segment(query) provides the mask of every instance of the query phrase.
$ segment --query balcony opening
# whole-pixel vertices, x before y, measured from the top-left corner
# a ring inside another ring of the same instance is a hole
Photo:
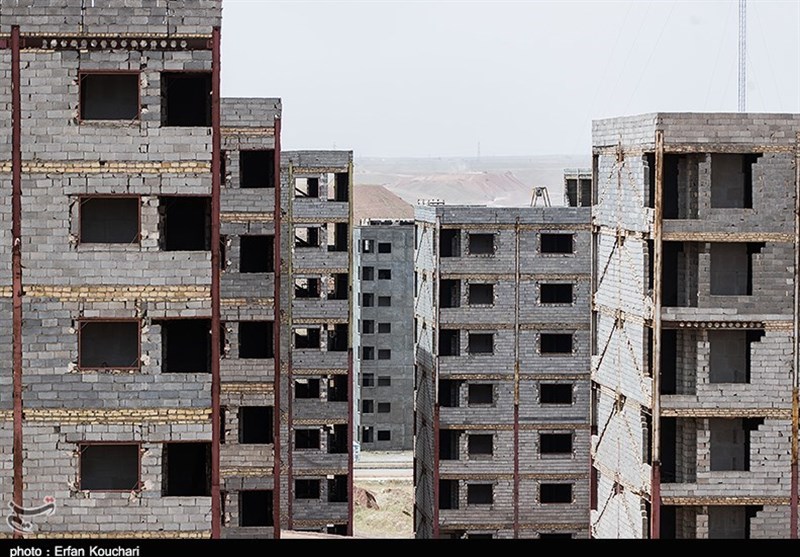
[[[570,483],[540,483],[539,501],[541,504],[562,503],[572,503],[572,492],[573,485]]]
[[[494,305],[494,284],[479,284],[473,283],[468,285],[468,295],[469,305]]]
[[[545,254],[572,254],[574,251],[574,238],[573,234],[543,233],[540,236],[540,253]]]
[[[269,150],[244,150],[240,151],[240,188],[247,189],[275,188],[275,151],[271,149]]]
[[[445,407],[452,408],[459,407],[459,395],[460,381],[447,379],[439,379],[438,386],[438,402],[441,407]]]
[[[328,325],[327,336],[327,348],[329,352],[346,352],[349,347],[349,328],[347,323]]]
[[[166,497],[179,496],[202,497],[211,495],[211,443],[197,442],[179,442],[163,444],[162,467],[162,496]]]
[[[81,244],[134,244],[139,242],[140,201],[138,197],[89,197],[80,199],[80,227],[79,240]]]
[[[763,154],[734,154],[712,153],[711,157],[711,208],[753,208],[753,166]]]
[[[491,505],[493,502],[493,484],[473,484],[471,483],[467,485],[467,505]]]
[[[336,173],[332,186],[329,183],[329,188],[332,189],[329,197],[331,201],[341,202],[345,202],[349,201],[349,197],[350,177],[349,173]]]
[[[379,323],[378,326],[378,333],[381,334],[387,334],[391,333],[391,323]]]
[[[753,287],[753,257],[761,252],[765,243],[711,243],[711,295],[752,295]]]
[[[161,249],[165,251],[211,251],[211,197],[164,196],[159,199],[159,212],[160,218],[159,229]]]
[[[460,257],[461,253],[461,249],[460,245],[461,241],[461,229],[442,229],[440,232],[440,257]]]
[[[328,454],[346,454],[348,451],[348,428],[347,424],[337,424],[332,426],[328,426]]]
[[[320,450],[320,430],[318,427],[313,429],[295,429],[295,449],[305,449]]]
[[[239,444],[269,444],[273,443],[274,408],[271,406],[244,406],[239,408],[238,419],[239,417]]]
[[[274,272],[274,235],[247,235],[240,237],[240,273],[270,273]]]
[[[468,402],[470,406],[477,406],[492,405],[493,403],[494,386],[491,384],[468,384]]]
[[[94,491],[133,491],[139,489],[140,479],[140,448],[138,444],[85,444],[79,446],[80,454],[80,489]]]
[[[459,460],[460,456],[459,457],[460,452],[459,448],[460,444],[460,438],[462,433],[460,430],[444,429],[440,429],[439,434],[439,456],[440,460]]]
[[[392,253],[392,244],[389,242],[379,242],[378,245],[378,253],[388,254]]]
[[[362,360],[374,360],[375,355],[375,351],[374,347],[368,346],[362,346]]]
[[[374,267],[370,266],[364,266],[366,267],[362,267],[362,275],[361,277],[362,281],[373,281],[374,279]]]
[[[273,321],[242,321],[238,325],[239,358],[246,359],[270,359],[274,357],[274,350]]]
[[[439,356],[460,356],[460,330],[442,329],[439,333]]]
[[[317,299],[321,297],[321,282],[319,278],[297,278],[294,282],[294,286],[295,298],[302,299]]]
[[[321,342],[320,327],[313,328],[294,328],[294,349],[315,349],[317,350],[321,348]]]
[[[318,248],[321,246],[320,239],[320,227],[295,227],[295,239],[294,244],[295,248]]]
[[[375,331],[375,324],[374,320],[363,320],[361,324],[362,324],[361,329],[362,334],[373,334]]]
[[[468,453],[470,457],[479,456],[493,456],[493,434],[468,434]]]
[[[459,480],[439,480],[439,494],[438,508],[441,510],[457,510],[459,507]]]
[[[295,499],[319,499],[321,491],[320,486],[321,481],[318,479],[296,479],[295,482],[294,491]]]
[[[572,404],[573,400],[573,386],[570,382],[569,384],[540,384],[540,398],[539,402],[542,404]]]
[[[751,369],[752,344],[761,340],[765,333],[757,330],[713,330],[708,332],[708,338],[710,346],[710,383],[750,383]]]
[[[162,373],[211,373],[211,321],[207,319],[171,319],[157,322],[161,325],[162,335]]]
[[[377,436],[377,440],[380,441],[391,441],[391,431],[389,430],[378,430]]]
[[[540,455],[572,455],[573,441],[573,437],[572,433],[540,433],[539,438]]]
[[[686,205],[689,201],[689,190],[687,181],[687,177],[680,172],[681,164],[680,166],[681,155],[665,154],[663,160],[664,167],[663,174],[662,211],[664,219],[677,219],[681,216],[680,205]]]
[[[96,321],[83,321],[79,323],[79,336],[78,367],[83,370],[98,369],[138,369],[140,365],[140,326],[138,321]]]
[[[470,255],[493,255],[495,252],[494,240],[495,234],[476,233],[470,233],[468,236],[468,247]]]
[[[375,409],[374,401],[370,399],[362,399],[362,404],[361,408],[362,410],[362,414],[370,414],[374,413]]]
[[[320,399],[320,379],[299,378],[301,379],[295,379],[294,383],[295,387],[295,399]]]
[[[344,374],[340,374],[338,375],[330,375],[327,381],[328,385],[327,396],[329,402],[348,402],[348,395],[349,385],[348,376]]]
[[[651,411],[642,408],[640,411],[640,419],[642,435],[642,453],[641,462],[644,464],[652,464],[652,416]]]
[[[573,301],[573,284],[540,284],[540,303],[545,304],[571,304]]]
[[[461,280],[443,279],[440,282],[440,308],[455,308],[460,307],[461,293]]]
[[[391,403],[387,402],[379,402],[377,408],[377,412],[379,413],[386,414],[391,412]]]
[[[763,510],[763,506],[748,505],[744,506],[734,505],[726,506],[708,506],[708,539],[751,539],[751,521],[759,512]]]
[[[328,502],[337,503],[346,503],[349,499],[348,495],[349,491],[348,486],[348,475],[335,475],[332,479],[328,479]]]
[[[177,126],[188,127],[212,127],[212,72],[178,72],[174,73],[164,72],[161,75],[161,110],[162,126],[169,127]]]
[[[244,527],[269,527],[273,526],[273,490],[245,490],[239,492],[239,526]]]
[[[328,252],[347,252],[349,249],[349,224],[346,222],[342,223],[329,223],[327,226]]]
[[[82,121],[131,121],[140,119],[140,78],[139,73],[88,73],[80,75],[80,116]]]
[[[494,334],[490,333],[469,333],[468,338],[468,348],[469,354],[494,354]]]
[[[328,292],[328,300],[349,300],[349,273],[338,273],[333,275],[332,285]]]
[[[750,471],[750,441],[751,433],[764,423],[764,418],[737,418],[733,419],[713,418],[709,420],[711,463],[711,471]]]
[[[573,350],[573,335],[570,333],[542,333],[540,336],[541,343],[540,350],[541,354],[571,354]]]
[[[318,177],[313,177],[309,178],[297,178],[295,181],[295,198],[319,198],[320,194],[320,181]]]

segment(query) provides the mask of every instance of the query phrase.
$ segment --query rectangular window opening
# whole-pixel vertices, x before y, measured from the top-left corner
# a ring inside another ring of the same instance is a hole
[[[274,346],[273,325],[273,321],[247,321],[238,323],[239,358],[246,359],[270,359],[274,357]]]
[[[439,356],[460,356],[460,330],[441,329],[439,333]]]
[[[374,279],[374,267],[368,266],[364,266],[366,267],[362,267],[362,280],[365,281],[373,281]]]
[[[391,431],[389,430],[378,430],[377,435],[377,440],[380,441],[391,441]]]
[[[239,526],[244,527],[268,527],[273,526],[273,490],[245,490],[239,492]]]
[[[162,337],[162,373],[211,373],[211,321],[207,319],[170,319],[157,322],[161,325]]]
[[[330,252],[347,252],[349,248],[349,224],[345,222],[346,223],[329,223],[327,226],[328,250]]]
[[[295,399],[320,399],[320,379],[301,378],[299,379],[295,379],[294,383],[295,387]]]
[[[493,484],[468,484],[467,489],[467,501],[468,505],[489,505],[493,503]]]
[[[321,245],[321,240],[320,227],[315,226],[311,227],[300,226],[295,228],[295,237],[294,244],[295,248],[319,248]]]
[[[294,328],[294,349],[321,349],[321,330],[318,326],[314,328]]]
[[[540,252],[544,254],[572,254],[574,251],[574,238],[573,234],[542,233],[540,236]]]
[[[320,194],[320,181],[318,177],[311,177],[307,178],[297,178],[295,181],[295,198],[319,198]]]
[[[380,413],[390,413],[391,411],[391,403],[387,402],[379,402],[377,408],[377,412]]]
[[[209,496],[211,492],[211,443],[201,442],[180,442],[176,443],[164,443],[163,448],[162,463],[163,471],[162,496],[166,497],[177,496]]]
[[[244,189],[250,189],[275,188],[275,151],[271,149],[269,150],[244,150],[240,151],[240,187]]]
[[[328,502],[339,503],[344,503],[348,502],[348,475],[335,475],[332,479],[328,479]]]
[[[573,384],[540,384],[540,404],[572,404],[573,400]]]
[[[539,438],[540,454],[545,455],[571,455],[573,446],[573,433],[540,433]]]
[[[468,246],[470,255],[492,255],[495,253],[494,234],[476,233],[470,233],[468,236]]]
[[[343,374],[338,374],[329,376],[327,381],[328,385],[328,402],[347,402],[349,394],[348,391],[349,384],[348,383],[348,376]]]
[[[80,199],[80,229],[79,240],[81,244],[134,244],[139,242],[140,232],[140,199],[136,197],[88,197]]]
[[[494,335],[491,333],[469,333],[468,338],[469,342],[468,347],[469,354],[490,354],[494,353]]]
[[[440,257],[460,257],[461,253],[461,229],[442,229],[440,232]]]
[[[391,280],[392,276],[391,269],[379,269],[378,272],[378,279],[381,280]]]
[[[389,376],[379,376],[378,379],[377,385],[380,387],[386,387],[391,386],[391,377]]]
[[[295,449],[311,449],[320,450],[320,428],[315,428],[313,429],[295,429]]]
[[[375,377],[373,373],[363,373],[362,376],[362,386],[365,387],[373,387],[375,384]]]
[[[140,119],[140,78],[139,73],[85,73],[80,76],[80,115],[82,121],[131,121]]]
[[[540,284],[540,303],[545,304],[553,303],[566,304],[573,302],[573,284]]]
[[[441,279],[439,283],[440,287],[440,295],[439,300],[440,308],[455,308],[460,307],[461,299],[461,280],[445,279]]]
[[[273,443],[274,428],[273,430],[274,410],[273,406],[245,406],[239,408],[239,444],[269,444]]]
[[[296,278],[294,284],[295,298],[306,299],[312,298],[313,299],[317,299],[321,297],[321,280],[318,278]]]
[[[347,323],[335,324],[329,327],[327,331],[327,350],[331,352],[346,352],[349,348],[349,327]]]
[[[349,273],[339,273],[333,275],[332,286],[329,290],[328,295],[328,300],[349,300]]]
[[[468,289],[469,305],[494,305],[494,284],[469,284]]]
[[[140,478],[140,448],[138,444],[85,444],[80,446],[80,489],[92,491],[133,491],[139,488]]]
[[[362,443],[370,443],[374,442],[374,428],[371,426],[363,426],[361,433],[361,439]]]
[[[159,200],[159,212],[160,218],[159,229],[161,249],[165,251],[211,251],[211,198],[198,196],[162,196]]]
[[[138,369],[140,365],[140,325],[138,321],[81,321],[79,325],[79,342],[78,365],[80,369]]]
[[[566,483],[542,483],[540,486],[540,503],[544,504],[559,503],[572,503],[572,484]]]
[[[468,454],[471,456],[493,456],[493,434],[470,434],[468,437]]]
[[[378,306],[381,307],[391,307],[391,296],[379,296],[378,299]]]
[[[460,430],[440,429],[439,434],[439,456],[440,460],[459,460],[459,449],[461,432]]]
[[[327,439],[328,445],[328,454],[346,454],[348,451],[348,424],[337,424],[332,426],[328,426],[328,435]]]
[[[378,360],[390,360],[391,358],[391,350],[389,349],[379,349],[378,352]]]
[[[468,400],[470,406],[490,405],[493,404],[493,400],[494,386],[491,384],[468,384]]]
[[[757,163],[763,153],[742,154],[712,153],[710,157],[711,161],[711,208],[753,208],[753,165]]]
[[[391,323],[379,323],[378,326],[378,333],[381,334],[386,334],[391,333]]]
[[[541,343],[540,352],[543,354],[568,354],[572,353],[573,347],[573,335],[570,333],[542,333],[540,337]]]
[[[212,72],[162,72],[161,77],[161,110],[162,126],[169,127],[212,127]]]
[[[294,494],[296,499],[319,499],[321,491],[320,486],[321,481],[318,479],[295,479],[295,492]]]

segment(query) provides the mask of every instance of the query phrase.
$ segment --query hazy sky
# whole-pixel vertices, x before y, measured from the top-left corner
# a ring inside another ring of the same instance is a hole
[[[285,148],[353,149],[357,156],[474,156],[480,146],[481,155],[588,154],[591,119],[653,111],[735,111],[737,106],[738,1],[661,0],[609,1],[329,1],[224,0],[223,55],[223,96],[277,96],[283,98],[283,141]],[[748,0],[748,111],[800,112],[800,0]]]

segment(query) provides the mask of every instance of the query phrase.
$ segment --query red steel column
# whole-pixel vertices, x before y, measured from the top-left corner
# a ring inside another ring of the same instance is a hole
[[[274,260],[274,290],[273,294],[274,302],[273,331],[274,355],[274,390],[273,423],[274,436],[273,445],[273,473],[274,477],[273,490],[273,535],[276,539],[280,538],[281,525],[280,521],[281,443],[281,357],[281,248],[281,226],[282,222],[281,213],[281,170],[280,166],[281,156],[281,117],[276,117],[274,123],[275,144],[274,169],[274,183],[275,187],[274,204],[274,242],[273,246]]]
[[[440,473],[439,468],[440,464],[439,453],[439,437],[440,433],[439,410],[439,406],[438,402],[434,401],[433,430],[433,514],[433,522],[432,539],[438,539],[440,531],[439,524],[439,481]]]
[[[211,369],[212,435],[211,484],[212,538],[219,539],[221,532],[220,453],[220,414],[220,330],[221,324],[220,291],[221,270],[220,265],[220,229],[221,157],[220,62],[221,32],[219,27],[214,27],[212,37],[212,184],[211,251],[212,278],[211,291]]]
[[[21,76],[20,31],[19,26],[13,26],[11,37],[12,61],[11,73],[12,87],[12,267],[12,293],[13,305],[12,316],[13,326],[12,349],[13,383],[13,501],[18,505],[23,506],[23,437],[22,374],[22,290],[21,233],[22,162],[21,145]],[[16,532],[14,537],[21,537]]]

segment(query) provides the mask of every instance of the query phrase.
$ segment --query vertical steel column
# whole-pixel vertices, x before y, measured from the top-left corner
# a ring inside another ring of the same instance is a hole
[[[220,453],[221,428],[220,419],[220,329],[221,325],[220,292],[221,269],[220,250],[221,141],[220,86],[220,63],[221,31],[219,27],[214,27],[212,37],[212,181],[211,248],[212,281],[211,288],[211,395],[212,407],[212,435],[211,482],[212,538],[219,539],[221,532]]]
[[[514,286],[515,298],[514,321],[514,377],[513,381],[514,395],[513,418],[513,474],[514,538],[519,538],[519,508],[520,504],[519,497],[520,485],[519,440],[519,415],[520,397],[519,393],[520,381],[520,344],[519,340],[520,330],[520,320],[519,316],[520,298],[520,235],[521,231],[518,217],[515,224],[515,279]]]
[[[276,116],[274,123],[274,183],[275,187],[273,217],[274,227],[273,246],[274,260],[273,321],[274,367],[273,390],[274,394],[273,413],[273,537],[279,540],[281,528],[280,516],[281,448],[281,332],[281,282],[282,278],[281,267],[282,261],[281,244],[282,206],[281,195],[282,191],[281,182],[281,116]]]
[[[439,300],[440,292],[439,271],[440,267],[439,240],[441,228],[441,218],[437,215],[434,223],[432,238],[433,266],[431,279],[432,283],[433,319],[431,330],[431,344],[432,348],[431,359],[433,366],[431,373],[433,400],[431,401],[433,409],[433,483],[432,538],[438,540],[440,531],[439,524],[439,494],[440,460],[439,455],[440,431],[438,393],[439,383],[439,349],[438,345],[439,323]]]
[[[13,303],[12,316],[13,325],[12,346],[13,386],[13,501],[18,505],[23,506],[23,416],[22,393],[22,272],[21,251],[22,247],[21,228],[22,172],[21,133],[21,59],[20,30],[19,26],[13,26],[11,33],[12,64],[11,69],[12,93],[12,296]],[[15,537],[21,536],[15,532]]]
[[[800,273],[800,134],[797,134],[795,148],[795,228],[794,249],[795,253],[794,272],[794,288],[793,345],[793,357],[792,426],[790,482],[790,528],[789,537],[795,540],[798,536],[798,490],[800,486],[798,475],[798,440],[799,428],[798,424],[800,407],[799,401],[800,371],[800,350],[798,346],[798,335],[800,335],[800,284],[798,280]]]
[[[348,513],[347,536],[353,536],[354,504],[354,488],[353,484],[354,478],[354,433],[353,429],[354,415],[354,396],[355,392],[354,383],[355,379],[354,374],[353,349],[351,341],[353,337],[352,331],[348,331],[348,340],[350,344],[348,351],[348,420],[347,424],[348,454]],[[348,165],[348,282],[348,318],[351,328],[355,327],[353,314],[354,306],[353,292],[354,276],[353,215],[353,179],[354,171],[352,160]]]
[[[662,237],[664,158],[664,138],[662,130],[657,130],[655,138],[655,162],[656,166],[655,179],[654,221],[653,228],[654,257],[653,324],[652,383],[652,419],[651,452],[652,456],[651,469],[652,473],[651,484],[651,512],[650,537],[655,540],[660,538],[660,380],[661,319],[663,250]]]

